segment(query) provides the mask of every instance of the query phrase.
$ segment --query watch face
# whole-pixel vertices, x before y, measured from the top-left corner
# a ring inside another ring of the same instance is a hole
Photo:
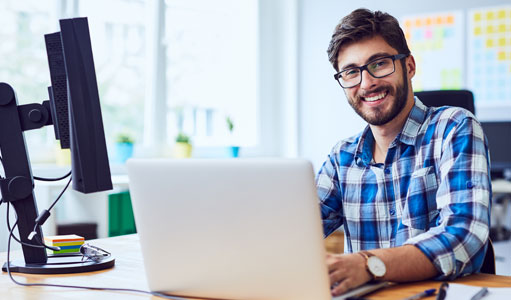
[[[375,256],[372,256],[368,258],[367,263],[369,269],[372,274],[377,277],[382,277],[386,274],[386,269],[385,265],[381,259]]]

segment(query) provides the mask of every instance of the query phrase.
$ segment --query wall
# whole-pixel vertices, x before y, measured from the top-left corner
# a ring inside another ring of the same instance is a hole
[[[464,0],[444,1],[440,0],[418,1],[406,1],[402,0],[390,1],[352,1],[326,0],[322,1],[300,0],[299,4],[298,55],[298,62],[299,127],[299,156],[304,157],[311,160],[316,168],[319,168],[334,144],[339,140],[356,134],[365,127],[365,123],[354,112],[348,104],[343,92],[333,78],[334,71],[327,58],[326,50],[334,28],[341,18],[357,8],[364,7],[373,10],[381,10],[389,13],[399,19],[402,15],[463,9],[510,4],[510,0],[488,0],[484,1]]]

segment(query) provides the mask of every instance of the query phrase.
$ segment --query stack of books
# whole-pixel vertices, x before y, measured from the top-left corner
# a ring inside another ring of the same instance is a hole
[[[49,246],[60,247],[61,251],[55,251],[47,249],[48,254],[58,255],[69,254],[80,253],[80,248],[84,243],[84,238],[78,235],[70,234],[72,235],[44,236],[45,244]]]

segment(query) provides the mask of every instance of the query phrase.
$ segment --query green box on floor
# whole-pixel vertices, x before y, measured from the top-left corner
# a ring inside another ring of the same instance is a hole
[[[131,200],[129,192],[130,191],[120,192],[121,193],[110,194],[108,197],[108,213],[109,219],[108,236],[110,237],[134,233],[136,233],[136,227],[133,212]]]

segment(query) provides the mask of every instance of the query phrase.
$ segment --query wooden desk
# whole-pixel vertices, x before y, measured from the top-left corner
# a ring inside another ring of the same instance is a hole
[[[24,283],[44,283],[74,285],[83,285],[99,287],[109,287],[130,288],[148,290],[137,235],[129,235],[120,237],[100,239],[90,243],[112,252],[116,257],[116,265],[112,269],[94,272],[69,275],[14,275],[17,280]],[[163,299],[144,294],[121,292],[97,291],[59,288],[53,287],[24,287],[13,284],[7,274],[3,272],[0,276],[0,299],[30,300],[79,299],[107,299],[111,300],[122,299]],[[424,281],[415,283],[401,284],[384,289],[369,296],[370,299],[400,299],[412,295],[430,288],[438,288],[441,283],[433,281]],[[511,277],[482,274],[477,274],[456,280],[455,282],[472,285],[494,287],[511,286]],[[6,253],[0,253],[0,260],[2,264],[6,261]],[[21,258],[21,252],[17,251],[14,256]],[[169,276],[173,273],[169,270]]]

